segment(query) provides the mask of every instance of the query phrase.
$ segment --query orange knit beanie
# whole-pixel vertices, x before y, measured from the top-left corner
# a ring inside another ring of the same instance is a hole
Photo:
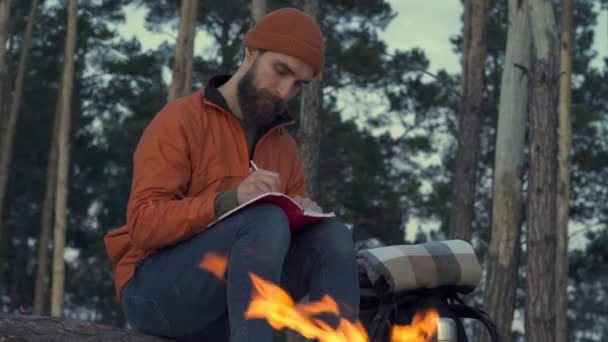
[[[319,26],[311,16],[295,8],[283,8],[269,13],[260,19],[258,23],[252,28],[247,33],[244,40],[244,45],[254,49],[266,50],[284,54],[295,57],[308,64],[313,68],[315,75],[319,74],[323,68],[324,62],[324,58],[323,37]]]

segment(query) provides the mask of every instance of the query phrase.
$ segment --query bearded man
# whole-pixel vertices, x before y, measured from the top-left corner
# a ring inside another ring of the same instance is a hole
[[[272,341],[273,329],[263,319],[248,319],[244,316],[254,291],[250,273],[279,285],[297,300],[308,294],[313,302],[328,294],[338,303],[341,317],[357,321],[359,302],[359,287],[352,234],[346,226],[334,219],[328,219],[292,232],[283,209],[271,204],[259,204],[240,211],[208,228],[218,217],[250,199],[268,192],[281,192],[291,197],[305,208],[320,211],[319,206],[305,195],[305,181],[296,142],[284,128],[294,123],[285,109],[287,103],[322,70],[324,63],[323,36],[314,18],[295,8],[283,8],[265,15],[244,37],[244,59],[234,75],[212,77],[202,88],[191,95],[168,103],[147,126],[134,153],[132,186],[128,204],[126,225],[107,234],[104,241],[114,269],[115,287],[129,325],[138,332],[187,340],[229,341]],[[227,256],[226,279],[221,279],[198,266],[205,255]],[[339,325],[339,316],[324,313],[318,317],[334,328]],[[252,171],[251,164],[260,166]]]

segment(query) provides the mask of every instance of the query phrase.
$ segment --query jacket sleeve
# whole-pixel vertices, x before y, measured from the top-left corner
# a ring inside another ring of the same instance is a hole
[[[191,179],[192,169],[187,131],[192,128],[186,124],[183,106],[169,104],[153,119],[145,130],[135,151],[133,161],[134,165],[131,192],[127,210],[127,224],[129,228],[131,244],[141,249],[152,250],[169,246],[184,240],[204,230],[208,224],[216,218],[214,211],[214,199],[217,193],[204,193],[195,197],[186,196]]]

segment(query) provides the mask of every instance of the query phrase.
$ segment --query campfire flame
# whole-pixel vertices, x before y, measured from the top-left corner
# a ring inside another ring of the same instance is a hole
[[[392,327],[391,342],[430,342],[436,333],[439,316],[438,312],[434,310],[429,310],[427,311],[417,312],[412,321],[412,324],[404,326],[398,325]]]
[[[213,253],[206,253],[203,257],[202,261],[199,265],[199,268],[208,271],[213,274],[220,279],[225,280],[224,276],[227,268],[228,261],[227,257],[219,254]]]
[[[244,316],[248,319],[265,318],[273,328],[279,330],[285,328],[291,329],[310,339],[317,339],[321,342],[363,342],[367,341],[367,336],[363,327],[360,323],[354,324],[342,318],[338,328],[334,329],[322,321],[312,316],[322,313],[330,313],[339,315],[339,310],[335,301],[330,296],[325,296],[319,301],[304,305],[297,305],[289,295],[281,288],[260,278],[254,274],[250,274],[255,289],[248,309]]]
[[[308,339],[317,339],[321,342],[370,342],[363,325],[359,322],[353,323],[344,318],[340,318],[339,326],[334,328],[314,316],[327,313],[340,317],[340,310],[334,299],[326,295],[319,301],[303,304],[298,304],[290,297],[288,293],[276,285],[250,273],[250,277],[254,288],[249,306],[245,314],[245,319],[264,319],[276,330],[287,328],[297,332]],[[438,313],[435,309],[416,313],[411,324],[405,326],[395,325],[392,330],[391,342],[429,342],[434,337],[439,317]],[[220,279],[225,280],[224,276],[228,261],[226,257],[215,253],[206,253],[198,267],[210,272]]]

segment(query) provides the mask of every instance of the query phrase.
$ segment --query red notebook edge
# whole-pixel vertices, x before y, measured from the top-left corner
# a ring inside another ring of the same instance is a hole
[[[277,205],[284,211],[288,218],[290,225],[290,230],[294,232],[307,225],[319,222],[327,218],[335,217],[334,212],[324,213],[313,212],[304,209],[290,197],[282,193],[274,192],[269,192],[256,197],[236,207],[222,215],[208,225],[207,228],[211,227],[223,220],[244,209],[254,205],[265,203],[269,203]]]

